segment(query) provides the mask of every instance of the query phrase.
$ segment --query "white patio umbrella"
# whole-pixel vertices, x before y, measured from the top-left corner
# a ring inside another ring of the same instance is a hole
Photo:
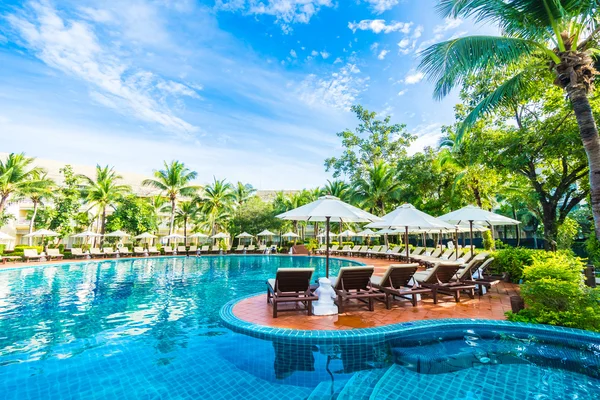
[[[191,238],[196,238],[198,243],[200,238],[205,239],[209,237],[209,236],[203,233],[199,232],[195,233],[190,235],[188,235],[188,239]]]
[[[324,238],[326,237],[326,233],[324,232],[321,233],[316,236],[319,238]],[[339,235],[332,232],[329,232],[329,236],[330,238],[332,237],[336,237]]]
[[[131,235],[123,231],[119,230],[117,230],[104,235],[104,237],[116,237],[123,238],[131,236]]]
[[[377,237],[381,236],[381,234],[370,229],[366,229],[357,233],[356,232],[356,236],[369,237]]]
[[[261,232],[256,235],[258,236],[275,236],[276,234],[266,229]]]
[[[237,238],[238,238],[238,244],[241,244],[241,239],[248,238],[250,238],[250,245],[252,242],[253,235],[250,234],[246,232],[244,232],[240,234],[234,237]]]
[[[89,230],[76,234],[70,236],[73,238],[80,238],[95,237],[99,237],[103,235],[92,231],[89,231]]]
[[[329,278],[329,242],[330,222],[337,222],[341,223],[346,222],[367,222],[380,221],[380,218],[363,210],[343,202],[336,197],[332,196],[323,196],[317,200],[308,204],[279,215],[277,217],[285,220],[308,221],[318,222],[322,221],[326,221],[326,277]]]
[[[0,240],[5,240],[9,241],[11,240],[15,240],[15,238],[3,232],[0,232]]]
[[[175,244],[177,244],[177,240],[180,239],[181,239],[185,240],[185,236],[179,234],[173,233],[172,234],[162,237],[162,239],[166,239],[170,241],[171,239],[175,240]]]
[[[226,239],[230,237],[231,236],[227,233],[223,233],[221,232],[216,234],[210,237],[213,239]]]
[[[373,228],[383,228],[394,229],[403,228],[405,231],[405,242],[407,261],[409,258],[408,234],[411,229],[419,230],[423,229],[436,230],[451,230],[455,228],[446,222],[438,219],[417,209],[412,204],[404,204],[390,213],[382,217],[384,221],[371,223],[366,227]]]
[[[439,219],[454,224],[462,225],[468,222],[470,230],[470,235],[471,251],[474,252],[473,235],[473,228],[474,224],[486,224],[490,226],[518,225],[521,222],[480,208],[473,205],[469,205],[462,208],[440,216]]]
[[[148,232],[145,232],[136,236],[134,236],[134,239],[150,239],[151,241],[151,243],[153,239],[158,237]]]
[[[289,238],[298,238],[301,236],[295,233],[290,231],[282,235],[282,237]]]

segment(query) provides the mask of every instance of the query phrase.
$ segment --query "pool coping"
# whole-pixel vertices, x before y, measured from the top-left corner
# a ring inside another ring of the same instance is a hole
[[[482,328],[501,329],[507,331],[535,334],[550,334],[554,336],[569,336],[564,338],[566,339],[594,342],[600,346],[600,333],[578,329],[557,326],[498,320],[476,319],[438,319],[404,322],[375,327],[340,330],[300,330],[288,328],[279,328],[255,324],[238,318],[233,312],[235,305],[239,302],[255,296],[264,295],[264,293],[256,293],[229,301],[221,309],[219,314],[225,326],[235,332],[262,339],[293,342],[300,341],[305,341],[313,343],[337,343],[341,341],[371,341],[386,340],[402,334],[415,333],[421,330],[429,330],[437,328],[458,328],[469,329]]]
[[[40,262],[24,263],[21,265],[7,266],[11,264],[0,264],[0,274],[4,271],[11,271],[30,268],[34,268],[55,267],[77,265],[92,263],[98,263],[106,261],[126,261],[139,260],[162,259],[196,258],[195,255],[185,256],[187,255],[163,255],[159,256],[137,257],[125,257],[115,258],[115,257],[99,259],[73,259],[60,261],[52,263],[53,262],[38,263]],[[298,257],[305,257],[322,259],[326,256],[316,255],[301,255],[279,254],[204,254],[199,258],[206,257],[210,258],[217,257]],[[334,257],[330,257],[330,260],[335,260],[344,261],[358,265],[367,265],[357,260],[352,260],[344,258]]]

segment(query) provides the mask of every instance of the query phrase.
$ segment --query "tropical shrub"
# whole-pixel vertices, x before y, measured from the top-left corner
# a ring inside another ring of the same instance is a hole
[[[483,235],[483,245],[485,250],[494,250],[495,246],[494,240],[491,231],[487,231],[483,232],[482,237]]]
[[[540,257],[541,253],[534,254],[532,264],[524,269],[523,274],[524,283],[521,287],[521,294],[525,302],[526,308],[516,314],[510,312],[506,314],[510,321],[539,323],[591,330],[600,332],[600,288],[593,289],[584,285],[582,270],[584,266],[583,260],[572,255],[567,252],[549,253]]]
[[[16,245],[12,253],[11,252],[11,256],[23,256],[25,248],[26,249],[36,249],[38,253],[38,254],[45,250],[43,250],[43,246],[38,246],[20,245]]]
[[[579,231],[579,224],[573,219],[567,217],[562,224],[558,227],[556,240],[558,249],[568,250],[572,248],[573,243],[577,236]]]
[[[507,274],[511,282],[519,282],[523,277],[523,273],[525,268],[533,264],[535,259],[543,260],[551,258],[555,255],[563,255],[570,258],[575,259],[573,253],[569,250],[560,250],[556,252],[548,252],[544,250],[537,250],[518,247],[514,248],[510,247],[505,249],[499,250],[493,253],[494,260],[491,266],[492,273],[500,275]]]
[[[600,242],[593,233],[585,242],[585,246],[588,257],[590,263],[596,265],[600,264]]]
[[[4,244],[0,244],[0,255],[4,254],[4,252],[6,245]]]

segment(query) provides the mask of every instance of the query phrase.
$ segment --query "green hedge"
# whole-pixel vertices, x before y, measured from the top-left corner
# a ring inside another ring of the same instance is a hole
[[[591,330],[600,332],[600,288],[590,288],[584,285],[584,278],[582,272],[584,261],[566,252],[546,253],[547,254],[536,253],[530,266],[525,267],[523,274],[524,282],[521,286],[521,294],[525,302],[526,308],[516,314],[508,311],[507,316],[510,321],[538,323]]]
[[[569,250],[560,250],[554,253],[543,250],[536,250],[519,247],[509,248],[499,250],[492,253],[494,260],[490,268],[493,273],[499,275],[506,273],[511,282],[520,282],[523,278],[523,273],[525,268],[532,265],[536,258],[541,260],[554,257],[555,254],[559,254],[574,258],[573,253]]]
[[[27,249],[36,249],[39,255],[43,250],[43,246],[38,246],[20,245],[16,245],[13,252],[10,253],[11,256],[23,256],[24,254],[24,250]]]
[[[5,251],[6,244],[0,244],[0,255],[4,254],[4,249]]]

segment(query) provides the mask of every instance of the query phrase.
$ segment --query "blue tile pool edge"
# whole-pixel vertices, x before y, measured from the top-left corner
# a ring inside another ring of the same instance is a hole
[[[387,340],[404,333],[415,333],[422,330],[461,328],[462,329],[474,329],[481,328],[529,334],[542,334],[566,340],[570,339],[591,342],[600,346],[600,333],[565,327],[498,320],[474,319],[440,319],[405,322],[370,328],[360,328],[345,330],[298,330],[287,328],[279,328],[256,324],[242,320],[233,314],[233,309],[237,303],[249,298],[266,294],[264,293],[257,293],[229,301],[221,309],[219,314],[225,326],[233,331],[262,339],[281,341],[300,341],[314,343],[336,342],[345,341],[354,342]]]

